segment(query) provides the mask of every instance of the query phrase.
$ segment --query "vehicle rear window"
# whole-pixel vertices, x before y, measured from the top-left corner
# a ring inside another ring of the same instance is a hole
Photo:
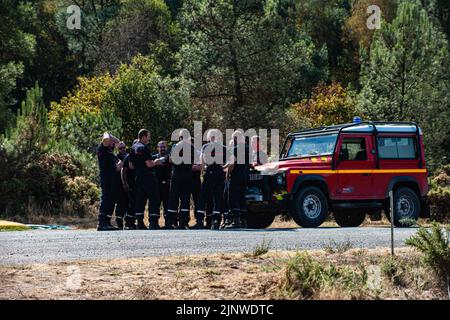
[[[379,155],[381,159],[417,159],[417,150],[416,139],[413,137],[378,137],[378,149]]]

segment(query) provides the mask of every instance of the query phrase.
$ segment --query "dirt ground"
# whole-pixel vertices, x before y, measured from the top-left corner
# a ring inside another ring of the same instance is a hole
[[[85,261],[17,266],[0,266],[0,299],[189,299],[286,299],[299,298],[294,294],[285,292],[282,285],[286,278],[286,263],[297,253],[284,251],[263,252],[258,254],[222,254],[207,256],[175,257],[152,257],[146,258]],[[445,297],[428,271],[419,266],[417,254],[410,249],[397,249],[397,256],[413,266],[414,270],[407,269],[408,278],[414,273],[414,281],[404,281],[395,284],[381,276],[379,271],[374,273],[380,280],[376,289],[369,292],[361,298],[368,299],[440,299]],[[309,251],[310,255],[322,263],[329,263],[347,268],[361,268],[361,263],[368,271],[373,266],[380,266],[389,255],[388,249],[367,250],[339,248],[327,248],[319,251]],[[348,299],[346,295],[326,290],[324,294],[320,293],[314,297],[320,299]]]

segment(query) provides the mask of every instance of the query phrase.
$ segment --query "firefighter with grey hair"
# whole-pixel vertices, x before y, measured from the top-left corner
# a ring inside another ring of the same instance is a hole
[[[194,162],[195,150],[191,142],[189,131],[186,129],[179,130],[179,142],[172,147],[170,158],[173,164],[172,171],[170,190],[169,202],[166,227],[172,229],[176,228],[181,229],[188,229],[190,206],[190,201],[192,182],[192,173]]]
[[[115,203],[114,197],[115,179],[118,171],[120,171],[121,163],[116,157],[113,152],[115,145],[119,143],[119,139],[108,133],[103,133],[102,141],[97,148],[97,156],[99,168],[99,176],[101,191],[100,205],[98,217],[98,222],[97,231],[108,231],[119,230],[111,224],[111,220]]]
[[[217,129],[213,129],[207,132],[207,142],[202,148],[201,159],[201,163],[203,175],[203,181],[201,187],[199,203],[196,209],[196,224],[192,227],[196,229],[201,229],[205,228],[204,222],[205,216],[205,210],[209,201],[212,200],[213,206],[211,221],[211,229],[215,230],[219,229],[221,220],[221,215],[223,208],[223,195],[225,175],[223,167],[226,162],[227,152],[226,147],[222,144],[221,133]]]
[[[242,130],[236,130],[232,135],[233,146],[229,155],[227,164],[225,166],[228,172],[229,178],[229,185],[228,189],[229,195],[229,209],[231,214],[232,224],[225,227],[229,228],[246,228],[246,220],[247,216],[246,203],[246,192],[249,176],[249,171],[251,162],[250,155],[250,150],[244,134]]]

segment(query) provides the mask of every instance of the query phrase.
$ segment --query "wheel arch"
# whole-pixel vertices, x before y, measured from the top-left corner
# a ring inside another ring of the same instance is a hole
[[[299,191],[302,186],[315,186],[319,188],[324,194],[327,198],[329,201],[329,194],[328,185],[324,177],[323,177],[319,175],[301,175],[296,178],[291,193],[294,195]]]
[[[388,187],[386,191],[385,197],[388,198],[389,196],[389,192],[393,190],[397,189],[401,187],[408,187],[415,191],[418,197],[421,198],[421,192],[418,181],[413,177],[409,176],[396,176],[398,177],[393,177],[389,182]]]

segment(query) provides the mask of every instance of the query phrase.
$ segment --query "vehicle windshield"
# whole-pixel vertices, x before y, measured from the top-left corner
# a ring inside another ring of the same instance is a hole
[[[286,158],[299,157],[304,157],[322,155],[329,155],[333,153],[334,149],[337,139],[337,134],[331,134],[327,135],[313,136],[297,137],[293,138],[291,142],[287,153],[285,156]]]

